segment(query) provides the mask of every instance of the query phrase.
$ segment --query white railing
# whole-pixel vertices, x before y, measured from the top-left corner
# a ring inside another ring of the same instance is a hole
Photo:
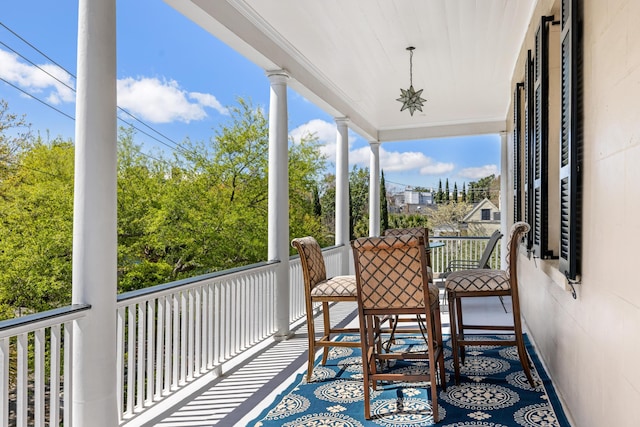
[[[117,377],[120,420],[124,422],[206,373],[221,369],[222,364],[276,332],[276,263],[262,263],[152,287],[119,295],[117,306]],[[0,323],[0,425],[32,426],[69,425],[71,405],[66,397],[71,396],[71,328],[74,320],[83,317],[89,306],[73,306],[7,321]],[[432,250],[432,261],[435,273],[443,272],[451,259],[478,259],[489,238],[437,238],[446,245]],[[289,259],[290,299],[290,323],[305,316],[304,288],[299,257]],[[332,247],[323,250],[328,277],[339,274],[345,252],[343,247]],[[492,256],[491,266],[499,269],[499,245]]]
[[[119,411],[122,420],[128,419],[205,373],[218,368],[224,362],[269,336],[275,332],[275,263],[262,263],[122,294],[118,297],[117,314],[118,398]]]
[[[74,320],[84,317],[90,305],[73,305],[71,306],[0,322],[0,425],[21,427],[32,426],[71,426],[71,403],[72,343],[71,335]]]
[[[449,264],[453,260],[479,260],[489,240],[489,237],[439,237],[437,238],[432,238],[430,242],[441,242],[445,245],[441,247],[436,247],[432,249],[431,258],[434,274],[444,272]],[[500,259],[500,244],[497,244],[490,258],[489,265],[492,268],[499,269],[501,264]]]

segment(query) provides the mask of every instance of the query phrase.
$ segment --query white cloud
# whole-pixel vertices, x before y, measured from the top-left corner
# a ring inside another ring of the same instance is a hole
[[[388,151],[381,148],[380,152],[381,164],[382,169],[389,172],[398,172],[414,170],[418,170],[421,175],[431,175],[446,174],[454,169],[454,164],[438,162],[422,153],[418,152],[406,152]]]
[[[52,64],[44,64],[35,66],[20,61],[18,55],[0,49],[0,77],[30,93],[35,95],[44,94],[44,98],[50,103],[58,105],[64,102],[73,102],[75,99],[75,95],[72,89],[74,87],[71,76],[63,70]]]
[[[492,174],[498,176],[500,172],[497,165],[483,165],[485,166],[466,168],[461,170],[459,174],[462,177],[467,178],[473,180],[480,179],[492,175]]]
[[[316,137],[320,145],[320,150],[323,155],[325,155],[330,162],[334,162],[336,155],[336,127],[335,123],[330,123],[320,119],[314,119],[297,127],[289,132],[290,138],[291,136],[295,142],[311,135]]]
[[[229,113],[228,109],[221,104],[214,95],[196,92],[191,92],[189,95],[190,98],[195,100],[203,106],[212,108],[219,112],[219,113],[224,115],[228,115]]]
[[[201,120],[208,116],[204,107],[211,107],[223,114],[228,114],[227,110],[222,106],[213,95],[195,92],[189,93],[182,89],[175,80],[162,81],[157,78],[143,78],[135,79],[130,77],[118,80],[117,88],[118,94],[118,105],[141,119],[156,123],[167,123],[177,121],[188,123],[193,120]],[[190,99],[197,101],[190,103]]]

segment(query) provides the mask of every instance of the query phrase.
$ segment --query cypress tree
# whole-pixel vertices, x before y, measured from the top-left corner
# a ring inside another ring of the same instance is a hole
[[[384,175],[384,171],[381,172],[380,195],[380,220],[381,222],[380,227],[380,231],[383,232],[389,228],[388,204],[386,194],[386,187]]]
[[[447,203],[450,201],[450,195],[449,186],[448,177],[446,180],[445,192],[444,196]]]

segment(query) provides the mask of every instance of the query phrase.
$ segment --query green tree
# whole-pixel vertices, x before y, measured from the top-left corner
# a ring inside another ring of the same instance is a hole
[[[359,168],[355,165],[349,175],[350,189],[351,205],[350,213],[351,221],[353,225],[353,231],[351,235],[351,239],[368,236],[368,225],[369,179],[369,172],[368,168]]]
[[[486,177],[480,179],[476,182],[469,183],[469,190],[470,202],[473,203],[478,202],[486,198],[490,200],[495,204],[499,204],[499,194],[500,182],[499,178],[492,174]]]
[[[471,209],[470,205],[461,201],[460,203],[451,203],[438,205],[437,209],[430,211],[429,215],[429,220],[432,227],[440,229],[445,234],[454,235],[459,231],[462,220]]]
[[[321,246],[333,245],[335,241],[335,199],[336,195],[335,182],[335,174],[326,174],[320,182],[320,201],[322,212],[321,221],[326,234],[316,237]]]
[[[240,99],[238,105],[231,108],[230,119],[215,132],[215,136],[206,142],[193,142],[187,139],[169,159],[161,152],[143,153],[141,147],[135,144],[135,132],[130,129],[119,129],[118,140],[118,284],[120,292],[265,260],[267,251],[268,159],[268,126],[262,110]],[[69,304],[71,295],[74,148],[72,142],[59,139],[46,143],[11,131],[24,126],[24,122],[9,114],[5,104],[0,104],[0,135],[2,175],[0,179],[0,261],[5,267],[0,274],[0,316],[7,318]],[[329,235],[321,217],[318,216],[316,191],[325,162],[315,137],[308,136],[298,141],[290,141],[289,151],[290,229],[292,235]],[[24,136],[20,140],[8,134]]]
[[[15,114],[10,112],[8,103],[0,98],[0,198],[5,196],[3,186],[5,182],[17,169],[19,165],[18,157],[21,151],[29,146],[32,140],[30,126],[26,121],[24,116],[20,117]]]
[[[448,178],[447,177],[446,181],[444,199],[444,200],[447,204],[450,200],[450,198],[449,183]]]
[[[13,153],[14,167],[2,182],[4,197],[0,198],[0,241],[2,245],[0,261],[4,267],[0,272],[0,309],[4,318],[45,310],[69,304],[71,300],[71,270],[73,207],[73,184],[74,156],[72,142],[57,139],[47,144],[38,139],[31,143],[23,141],[29,147]]]
[[[452,199],[454,203],[457,203],[458,201],[458,192],[457,183],[458,182],[454,183],[453,195]]]
[[[313,195],[314,215],[318,217],[322,217],[322,205],[321,207],[319,192],[318,185],[313,186]]]
[[[386,185],[384,175],[384,171],[381,171],[380,190],[380,222],[381,220],[380,229],[383,232],[389,228],[389,224],[388,201],[387,196]]]
[[[463,183],[462,194],[461,201],[466,203],[467,201],[466,183]]]
[[[439,181],[438,190],[436,193],[435,198],[435,202],[439,204],[439,203],[443,203],[444,199],[444,195],[442,187],[442,183],[441,178]]]
[[[399,228],[424,227],[428,227],[429,221],[428,217],[424,215],[415,213],[413,214],[391,214],[389,218],[389,228]]]

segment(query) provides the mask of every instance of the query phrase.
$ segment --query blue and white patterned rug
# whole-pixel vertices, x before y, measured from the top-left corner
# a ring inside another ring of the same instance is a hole
[[[462,367],[460,385],[454,386],[450,341],[445,341],[445,365],[447,372],[447,392],[440,389],[438,399],[440,421],[436,425],[433,421],[427,383],[397,383],[384,385],[371,393],[372,420],[365,420],[364,412],[361,355],[359,348],[332,348],[329,359],[324,367],[316,363],[313,382],[307,384],[303,374],[299,375],[292,386],[278,397],[273,406],[265,410],[251,425],[257,427],[315,427],[328,426],[351,427],[369,426],[400,427],[428,426],[503,427],[519,426],[532,427],[570,427],[551,382],[525,335],[528,353],[534,365],[533,374],[538,386],[533,390],[529,385],[520,364],[515,347],[491,346],[474,347],[467,350],[466,364]],[[411,346],[414,351],[420,345],[417,340],[406,338],[402,343]],[[351,336],[342,336],[345,341],[359,338]],[[397,370],[402,362],[398,362]]]

